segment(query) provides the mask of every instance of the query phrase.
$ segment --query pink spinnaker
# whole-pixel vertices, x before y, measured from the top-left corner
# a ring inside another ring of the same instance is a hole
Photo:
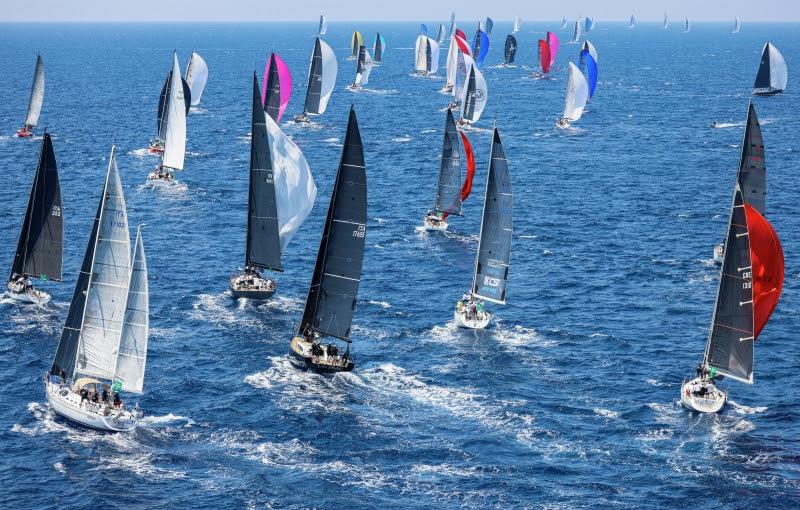
[[[552,66],[556,59],[559,47],[559,40],[556,34],[552,32],[548,31],[546,39],[548,43],[550,50],[550,65]]]

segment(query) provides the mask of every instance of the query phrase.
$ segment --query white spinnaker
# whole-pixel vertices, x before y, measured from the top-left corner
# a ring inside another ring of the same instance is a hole
[[[202,95],[208,79],[208,67],[204,59],[197,53],[193,51],[186,72],[185,79],[189,86],[191,93],[191,105],[195,106],[199,105]]]
[[[598,63],[598,57],[596,49],[592,43],[588,40],[585,40],[584,44],[583,49],[587,49],[589,53],[592,57],[594,59],[595,63]]]
[[[45,82],[43,63],[41,56],[37,54],[37,59],[34,76],[25,123],[28,126],[36,126],[38,123],[43,102]]]
[[[173,53],[173,69],[171,77],[170,93],[167,108],[167,125],[162,164],[166,167],[178,170],[183,170],[185,154],[186,134],[186,111],[184,95],[177,55]]]
[[[322,59],[322,75],[321,94],[319,108],[319,113],[322,114],[326,108],[335,85],[338,68],[335,54],[329,45],[320,39],[320,43]]]
[[[448,53],[446,65],[446,87],[454,87],[456,73],[458,62],[458,56],[459,50],[458,45],[455,40],[455,36],[450,37],[450,44],[448,48]]]
[[[788,72],[786,63],[782,55],[775,46],[769,43],[770,67],[770,86],[774,89],[783,90],[786,88],[788,81]]]
[[[309,166],[301,151],[270,117],[266,116],[266,125],[268,133],[274,172],[274,183],[277,207],[281,252],[283,253],[296,232],[304,222],[312,210],[317,194],[317,189]]]
[[[426,44],[428,39],[424,34],[420,34],[417,39],[415,45],[415,71],[420,72],[425,72],[427,69],[427,61]]]
[[[470,72],[475,74],[475,94],[473,111],[471,117],[465,114],[467,103],[468,86],[464,85],[464,94],[462,97],[462,118],[470,122],[476,122],[479,120],[488,98],[488,92],[487,83],[484,77],[478,68],[474,64],[470,63]],[[469,73],[466,79],[469,80]]]
[[[440,46],[438,42],[428,37],[428,39],[430,46],[430,66],[429,73],[434,74],[438,72],[439,64],[440,50]]]
[[[123,391],[141,393],[143,389],[149,330],[149,292],[147,278],[147,265],[140,227],[137,232],[128,290],[126,306],[116,365],[115,378],[121,381]]]
[[[582,72],[571,62],[569,64],[569,76],[563,118],[569,121],[576,121],[581,117],[588,98],[588,84]]]
[[[87,290],[84,314],[78,346],[76,374],[113,380],[116,370],[117,354],[125,313],[131,267],[130,258],[130,242],[126,206],[114,152],[112,148],[104,191],[90,278]]]

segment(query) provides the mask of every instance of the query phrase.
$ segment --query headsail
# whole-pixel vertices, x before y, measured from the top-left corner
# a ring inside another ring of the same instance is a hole
[[[543,73],[545,74],[549,73],[550,69],[550,65],[551,57],[550,48],[546,41],[540,39],[538,42],[538,52],[540,64]]]
[[[511,34],[509,34],[506,39],[504,51],[504,64],[513,64],[514,60],[517,49],[517,41],[515,37]]]
[[[335,55],[330,47],[317,36],[309,70],[308,86],[304,110],[306,114],[311,114],[315,115],[322,114],[326,108],[332,92],[334,88],[338,67]]]
[[[505,304],[511,251],[512,233],[513,199],[508,165],[498,132],[495,127],[493,134],[481,228],[472,289],[473,296],[492,302]]]
[[[193,52],[188,63],[185,77],[185,81],[188,83],[191,93],[191,99],[190,103],[193,107],[199,105],[202,95],[208,79],[208,68],[206,62],[197,52]]]
[[[300,334],[315,332],[322,336],[330,336],[349,341],[363,263],[367,216],[367,186],[363,148],[355,112],[351,108],[341,161],[337,173],[312,279],[300,327]]]
[[[364,46],[361,46],[356,67],[356,73],[354,81],[355,85],[367,84],[368,82],[369,75],[373,66],[372,60],[368,52]]]
[[[262,95],[264,103],[263,107],[268,115],[278,124],[290,100],[292,91],[292,84],[291,75],[288,68],[281,58],[276,53],[271,53],[264,74],[264,82],[262,91]]]
[[[448,107],[447,112],[442,151],[435,206],[435,212],[447,214],[461,214],[461,172],[458,133],[451,110]]]
[[[318,36],[322,36],[326,34],[327,30],[327,17],[325,14],[321,14],[320,16],[318,32]]]
[[[178,61],[177,54],[173,52],[173,67],[170,78],[164,114],[166,121],[163,158],[162,162],[163,166],[177,170],[183,170],[185,154],[186,132],[186,120],[187,106],[185,100],[184,82],[181,77]]]
[[[581,52],[581,60],[584,64],[588,86],[588,99],[592,98],[597,84],[598,70],[597,65],[594,59],[587,49]]]
[[[63,231],[63,221],[58,171],[50,134],[45,133],[25,215],[10,276],[21,275],[60,281],[62,277]]]
[[[358,54],[360,46],[363,46],[363,36],[358,30],[354,30],[354,31],[351,37],[351,58],[358,58]]]
[[[563,118],[569,121],[577,121],[582,115],[586,103],[588,99],[588,84],[586,79],[578,68],[571,62],[569,64],[569,74]]]
[[[749,105],[744,137],[742,145],[740,165],[737,178],[742,194],[744,202],[756,209],[761,215],[765,217],[766,189],[766,177],[765,150],[761,130],[752,101]]]
[[[43,63],[41,55],[37,54],[37,60],[31,90],[25,124],[26,126],[35,127],[38,123],[43,102],[45,82]]]
[[[788,80],[788,70],[784,58],[774,45],[767,41],[762,51],[762,55],[760,64],[753,89],[753,94],[773,94],[782,92],[785,90]]]
[[[248,217],[246,247],[246,266],[257,267],[278,271],[282,270],[275,183],[275,174],[269,144],[269,139],[265,120],[267,116],[263,108],[256,75],[253,75],[253,91],[250,164],[249,170]]]
[[[143,389],[149,331],[149,291],[147,279],[147,266],[140,226],[137,231],[128,289],[125,312],[115,369],[115,379],[122,382],[122,389],[128,392],[141,393]]]

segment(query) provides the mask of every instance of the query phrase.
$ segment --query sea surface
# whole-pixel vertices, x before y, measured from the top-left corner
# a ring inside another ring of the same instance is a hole
[[[568,131],[554,128],[564,104],[567,63],[580,53],[559,23],[523,22],[516,67],[499,68],[510,21],[496,22],[484,70],[489,90],[488,106],[470,136],[477,158],[476,186],[447,235],[421,233],[422,216],[433,203],[448,96],[442,95],[445,50],[438,77],[412,76],[416,23],[357,23],[370,47],[378,30],[386,38],[385,58],[361,93],[347,91],[356,65],[347,59],[353,23],[331,23],[326,38],[339,58],[339,76],[328,110],[310,128],[290,121],[302,108],[316,20],[307,23],[257,24],[0,24],[0,262],[9,271],[42,140],[12,137],[23,123],[37,51],[45,59],[46,89],[41,124],[51,133],[60,170],[65,224],[64,281],[37,284],[54,296],[44,308],[0,302],[0,486],[6,508],[685,508],[797,508],[800,504],[800,348],[796,337],[800,320],[800,156],[800,25],[748,23],[734,36],[730,24],[695,23],[691,33],[644,22],[632,30],[602,20],[589,35],[599,54],[599,84],[587,114]],[[112,143],[116,145],[131,227],[142,223],[150,273],[151,332],[144,394],[138,400],[147,413],[141,428],[129,435],[91,432],[57,418],[46,403],[40,377],[52,362],[96,209]],[[711,248],[723,238],[739,159],[746,111],[762,47],[769,39],[782,51],[790,70],[786,94],[753,100],[763,128],[768,168],[767,215],[781,237],[786,259],[784,296],[757,343],[755,385],[727,383],[731,401],[721,415],[694,415],[679,406],[679,386],[701,359],[718,281]],[[286,251],[277,296],[266,302],[234,301],[226,279],[244,264],[252,72],[260,74],[272,49],[286,61],[294,77],[293,98],[281,125],[306,155],[320,192],[313,212]],[[289,361],[288,344],[301,316],[351,104],[355,105],[364,142],[369,188],[367,248],[352,337],[357,366],[352,373],[324,377],[296,369]],[[496,122],[508,156],[514,194],[514,232],[508,300],[486,331],[457,330],[452,323],[453,304],[471,285],[492,126]],[[179,186],[167,192],[145,187],[145,177],[158,160],[144,150],[155,135],[157,98],[175,48],[184,67],[193,48],[206,58],[211,74],[200,106],[189,115],[186,165]],[[563,39],[552,80],[533,80],[537,42],[549,27]]]

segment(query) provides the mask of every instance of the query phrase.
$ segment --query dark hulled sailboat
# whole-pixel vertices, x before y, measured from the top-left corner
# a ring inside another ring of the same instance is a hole
[[[505,43],[504,54],[504,65],[508,66],[509,65],[514,63],[515,56],[517,49],[517,41],[514,35],[509,34],[506,39]]]
[[[440,169],[438,179],[437,191],[434,209],[427,212],[424,219],[424,229],[430,231],[445,231],[448,226],[445,216],[450,214],[461,215],[461,170],[458,132],[452,112],[449,107],[447,110]]]
[[[771,42],[767,42],[764,46],[759,67],[752,91],[753,95],[773,95],[781,93],[785,90],[788,80],[788,72],[785,60],[783,56]]]
[[[351,329],[362,270],[365,242],[367,215],[367,186],[363,148],[355,111],[351,106],[342,155],[336,177],[315,266],[302,319],[297,334],[291,341],[290,348],[293,357],[306,367],[319,372],[335,372],[350,371],[355,367],[350,355]],[[325,338],[337,339],[347,344],[343,353],[333,340],[325,343]]]
[[[60,192],[60,186],[56,160],[50,135],[45,132],[38,163],[29,198],[7,287],[11,298],[23,302],[41,304],[45,303],[51,298],[48,294],[33,287],[30,277],[60,281],[62,277],[63,233],[63,221]]]
[[[307,92],[303,112],[295,118],[295,122],[310,122],[310,115],[320,115],[326,110],[329,99],[334,87],[338,68],[336,57],[329,45],[317,37],[316,39],[309,69]]]
[[[275,174],[270,153],[269,140],[266,124],[266,113],[263,107],[257,78],[254,72],[253,78],[251,146],[249,174],[248,215],[245,260],[245,268],[242,274],[230,276],[230,288],[233,296],[254,299],[267,299],[275,293],[277,285],[275,281],[261,276],[260,269],[282,272],[281,253],[275,185]]]

